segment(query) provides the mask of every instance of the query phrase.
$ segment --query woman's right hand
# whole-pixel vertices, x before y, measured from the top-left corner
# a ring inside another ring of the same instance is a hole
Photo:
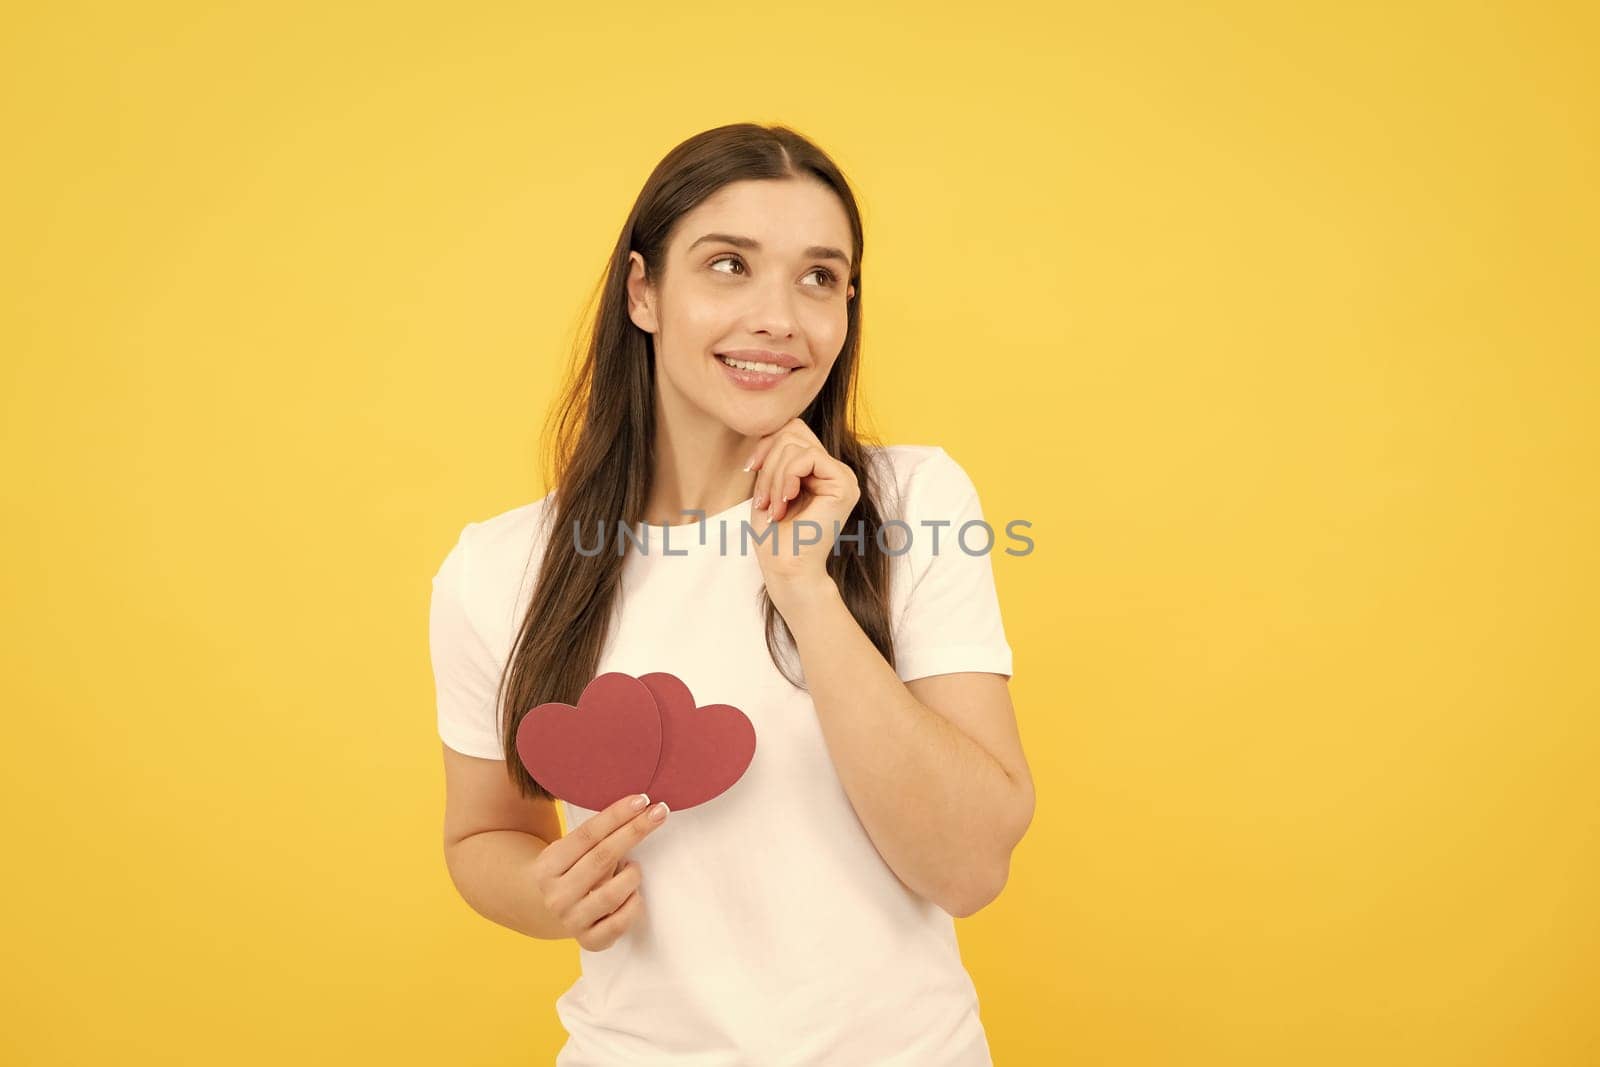
[[[665,820],[667,809],[665,802],[638,809],[633,806],[643,793],[623,797],[604,810],[595,813],[569,833],[546,846],[533,861],[535,883],[549,912],[557,916],[564,929],[584,948],[595,952],[608,948],[635,923],[642,907],[642,899],[637,890],[642,878],[637,862],[623,860],[630,850]]]

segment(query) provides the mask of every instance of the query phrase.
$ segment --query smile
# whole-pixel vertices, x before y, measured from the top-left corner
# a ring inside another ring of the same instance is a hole
[[[714,358],[723,368],[723,373],[733,387],[746,391],[761,391],[778,389],[784,383],[793,370],[772,362],[731,358],[715,353]]]
[[[786,368],[773,363],[749,360],[734,359],[717,354],[717,359],[726,365],[736,369],[778,377],[791,373],[791,368]]]

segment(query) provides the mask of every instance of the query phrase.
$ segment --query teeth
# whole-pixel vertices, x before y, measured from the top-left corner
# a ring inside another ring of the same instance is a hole
[[[717,356],[726,364],[739,369],[774,375],[779,375],[788,373],[790,369],[769,363],[734,359],[724,356]]]

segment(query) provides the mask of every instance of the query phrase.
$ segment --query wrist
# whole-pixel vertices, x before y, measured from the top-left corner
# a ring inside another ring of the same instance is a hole
[[[791,577],[767,581],[768,593],[774,604],[791,624],[795,621],[790,615],[808,612],[835,604],[842,604],[842,597],[833,578],[824,571],[819,574]]]

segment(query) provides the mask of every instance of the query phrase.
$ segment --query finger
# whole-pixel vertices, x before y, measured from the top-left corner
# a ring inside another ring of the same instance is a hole
[[[658,802],[615,829],[596,844],[561,877],[572,885],[565,889],[575,897],[581,897],[614,871],[619,861],[627,857],[628,852],[665,821],[667,805],[663,802]]]
[[[778,430],[764,436],[758,441],[747,465],[747,469],[760,471],[775,445],[782,440],[785,435],[787,428],[787,424]]]
[[[787,430],[777,432],[764,441],[762,458],[758,461],[756,469],[764,472],[772,466],[777,450],[786,444],[795,443],[803,443],[803,439]]]
[[[643,793],[624,796],[606,808],[592,815],[569,833],[550,843],[541,854],[549,856],[549,864],[556,877],[564,874],[588,852],[618,828],[633,819],[644,809],[633,807],[638,798],[648,799]]]
[[[821,447],[821,443],[809,425],[802,418],[794,417],[782,428],[782,432],[803,445]]]
[[[785,456],[785,465],[779,476],[779,483],[775,491],[774,503],[776,510],[773,516],[774,521],[780,521],[790,512],[790,503],[800,495],[803,479],[815,469],[820,449],[799,449]]]
[[[593,943],[601,950],[611,947],[635,922],[643,906],[642,894],[635,890],[622,905],[591,927],[589,933]]]
[[[838,458],[822,452],[816,467],[807,481],[806,488],[819,495],[834,495],[841,499],[849,499],[852,495],[859,499],[857,474],[850,466]]]
[[[747,469],[757,470],[779,442],[787,438],[794,438],[820,446],[820,442],[805,421],[797,416],[760,440],[751,457]]]
[[[759,511],[770,506],[770,493],[769,489],[776,450],[782,447],[783,442],[782,438],[775,438],[768,444],[767,451],[760,464],[754,488],[753,507]]]
[[[783,468],[786,453],[796,447],[792,441],[786,438],[779,442],[769,454],[757,478],[756,495],[752,506],[758,509],[770,510],[774,502],[774,494],[780,487],[776,480]]]
[[[798,472],[805,468],[812,446],[795,441],[785,449],[781,459],[781,467],[775,469],[771,506],[775,508],[774,521],[780,521],[791,509],[788,505],[799,495],[800,483]]]
[[[570,833],[554,842],[540,853],[539,860],[543,867],[546,856],[557,850],[562,850],[541,874],[539,886],[551,911],[564,914],[588,893],[595,885],[618,872],[629,848],[636,842],[620,837],[631,833],[642,839],[653,827],[648,816],[659,804],[634,813],[631,796],[623,798],[587,819]],[[608,833],[604,832],[620,814],[624,819]],[[566,858],[570,852],[578,855],[576,861]]]
[[[642,872],[637,862],[629,860],[623,863],[617,873],[596,886],[574,905],[568,916],[569,927],[584,930],[616,911],[639,886],[642,881]]]
[[[834,459],[819,447],[811,447],[788,459],[782,488],[778,495],[780,510],[775,520],[780,520],[793,509],[788,502],[797,502],[802,494],[808,492],[815,496],[832,495],[841,491],[841,481],[848,469],[845,465]]]

